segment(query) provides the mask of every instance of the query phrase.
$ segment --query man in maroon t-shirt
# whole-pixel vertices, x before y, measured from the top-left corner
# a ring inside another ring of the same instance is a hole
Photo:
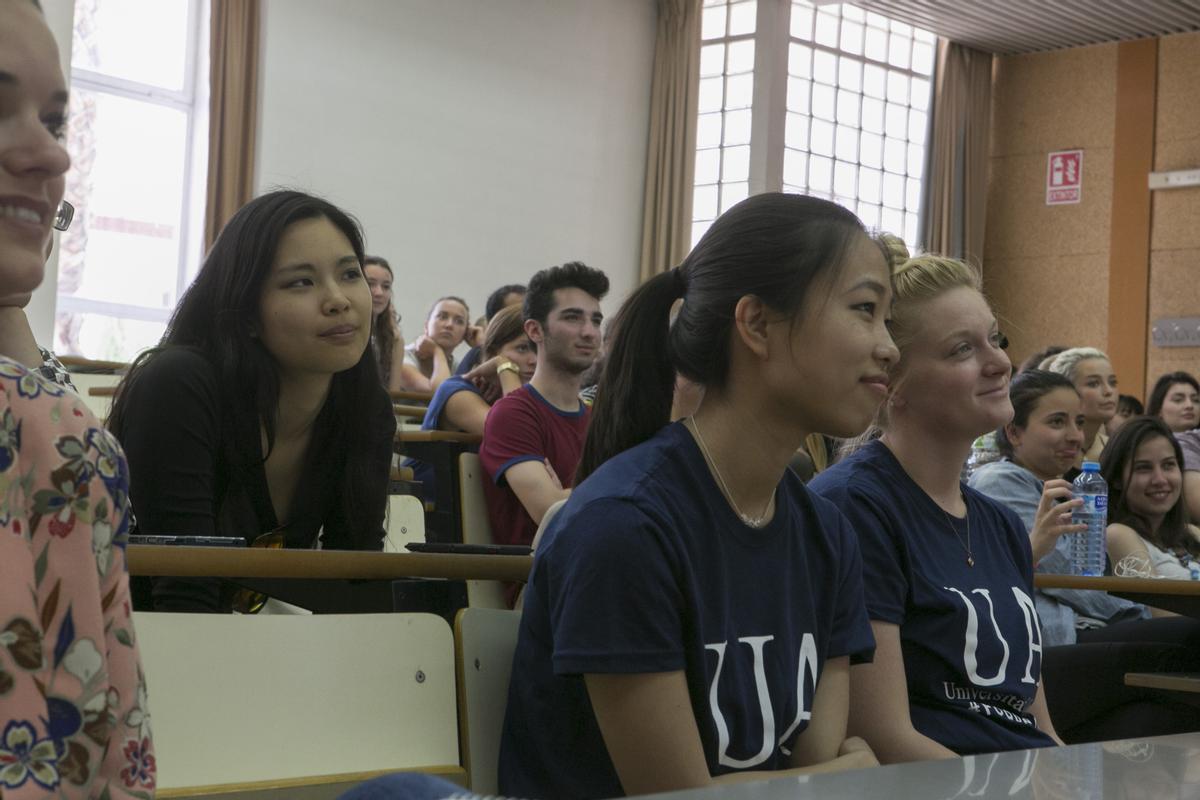
[[[568,495],[583,446],[590,411],[578,397],[583,373],[590,367],[600,351],[601,302],[610,285],[604,273],[576,261],[538,272],[530,282],[524,303],[525,331],[538,348],[538,363],[531,382],[496,401],[487,417],[479,457],[491,480],[483,482],[494,542],[502,544],[530,544],[547,508]]]

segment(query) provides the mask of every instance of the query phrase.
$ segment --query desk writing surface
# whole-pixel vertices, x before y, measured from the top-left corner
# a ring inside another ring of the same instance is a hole
[[[401,430],[396,433],[395,442],[445,442],[465,444],[479,444],[483,441],[481,435],[455,431],[442,431],[438,430],[424,431]]]
[[[1038,589],[1082,589],[1104,591],[1124,599],[1187,616],[1200,618],[1200,581],[1192,581],[1150,578],[1135,578],[1106,576],[1096,577],[1075,576],[1040,573],[1035,573],[1034,584]]]
[[[131,574],[188,577],[362,579],[385,580],[410,577],[515,581],[527,580],[533,556],[434,554],[240,548],[128,545],[127,560]]]
[[[1095,577],[1065,575],[1044,573],[1035,573],[1034,584],[1038,588],[1088,589],[1112,592],[1134,592],[1146,594],[1165,594],[1191,596],[1200,596],[1200,581],[1105,576]]]
[[[980,800],[1150,800],[1200,797],[1200,734],[1181,735],[974,756],[887,766],[841,773],[787,778],[654,795],[655,798],[678,800]]]
[[[396,391],[391,391],[390,395],[393,401],[411,401],[429,403],[433,396],[433,392],[410,391],[406,390],[400,390]]]

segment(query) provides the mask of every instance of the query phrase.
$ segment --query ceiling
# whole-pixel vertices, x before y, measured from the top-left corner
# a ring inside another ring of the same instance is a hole
[[[867,10],[932,31],[943,37],[982,50],[1000,54],[1024,53],[1166,35],[1200,30],[1200,0],[854,0],[854,4]],[[818,6],[835,0],[812,0]]]

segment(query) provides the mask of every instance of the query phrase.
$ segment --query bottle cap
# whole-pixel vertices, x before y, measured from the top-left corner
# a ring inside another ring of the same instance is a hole
[[[1099,472],[1100,467],[1099,462],[1091,461],[1085,461],[1082,465],[1082,471],[1087,472]]]

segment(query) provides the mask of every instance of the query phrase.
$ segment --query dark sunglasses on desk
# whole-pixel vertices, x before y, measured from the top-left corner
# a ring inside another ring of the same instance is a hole
[[[235,612],[245,614],[256,614],[262,609],[268,599],[267,595],[245,588],[240,588],[234,593],[232,601],[232,607]],[[260,535],[251,543],[250,548],[280,549],[284,547],[285,540],[283,528],[279,528],[273,531]]]

